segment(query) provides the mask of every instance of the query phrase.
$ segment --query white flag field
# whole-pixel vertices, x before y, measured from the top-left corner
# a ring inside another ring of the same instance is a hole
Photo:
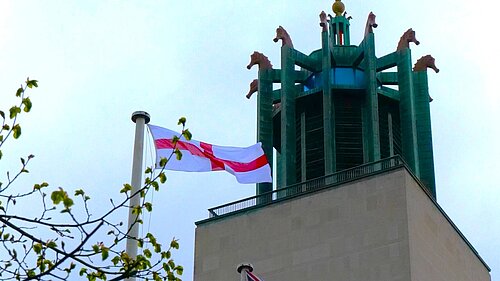
[[[153,137],[156,150],[156,165],[158,169],[161,158],[168,158],[176,147],[182,152],[182,159],[178,160],[174,158],[167,162],[165,169],[170,170],[193,172],[198,172],[219,171],[224,170],[234,175],[240,184],[255,183],[272,182],[271,169],[260,143],[247,147],[238,147],[218,146],[195,140],[186,140],[181,134],[171,130],[157,126],[148,124],[149,129]],[[173,139],[174,137],[180,137],[174,148]]]

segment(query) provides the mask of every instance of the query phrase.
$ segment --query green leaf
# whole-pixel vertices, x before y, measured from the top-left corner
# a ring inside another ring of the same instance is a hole
[[[173,136],[172,141],[172,145],[175,147],[180,139],[178,136]]]
[[[154,248],[154,249],[156,253],[160,253],[161,251],[161,243],[160,245],[159,243],[155,245]]]
[[[4,124],[2,128],[4,130],[10,130],[10,126],[8,124]]]
[[[106,260],[109,256],[109,249],[106,247],[101,247],[102,253],[101,251],[102,260]]]
[[[148,259],[152,257],[152,254],[150,250],[148,249],[144,249],[143,254],[144,252],[144,254]]]
[[[149,167],[147,167],[144,173],[147,174],[151,173],[152,171],[153,170]]]
[[[82,276],[85,274],[86,274],[87,270],[86,268],[81,268],[79,272],[79,275]]]
[[[30,277],[34,277],[36,274],[34,270],[31,269],[27,271],[27,276]]]
[[[183,130],[182,134],[186,140],[191,140],[192,136],[192,135],[188,129],[184,129],[186,130]]]
[[[179,125],[183,124],[182,125],[184,126],[186,122],[186,118],[185,117],[181,117],[180,119],[179,117],[178,124]]]
[[[47,243],[47,247],[50,248],[56,248],[56,246],[57,246],[55,242],[51,240],[50,239]]]
[[[144,205],[147,211],[150,212],[152,211],[152,204],[149,202],[145,202]]]
[[[142,212],[141,208],[139,207],[141,206],[134,206],[132,209],[132,214],[135,215],[140,215]]]
[[[2,158],[3,154],[1,150],[0,151],[0,160]]]
[[[16,92],[16,97],[20,97],[21,95],[24,91],[23,87],[20,87]]]
[[[111,261],[113,264],[114,265],[116,266],[120,260],[119,256],[115,256]]]
[[[38,87],[37,80],[29,80],[29,78],[27,78],[26,85],[28,87],[31,89],[33,86]]]
[[[168,159],[163,157],[162,157],[160,160],[160,167],[165,167],[166,163],[167,165]]]
[[[0,115],[4,120],[5,118],[5,113],[4,112],[0,110]]]
[[[33,250],[34,250],[36,254],[40,254],[42,250],[42,245],[39,243],[37,243],[33,245]]]
[[[73,207],[74,203],[72,199],[66,196],[63,200],[63,203],[66,209],[69,209],[72,205]]]
[[[155,191],[159,191],[159,186],[158,182],[154,181],[151,183],[155,190]]]
[[[32,107],[32,103],[30,99],[28,98],[30,97],[25,97],[27,98],[24,98],[22,102],[24,105],[25,106],[24,109],[25,112],[29,112],[30,111]]]
[[[170,246],[175,249],[179,249],[179,242],[178,244],[177,240],[172,240]]]
[[[63,191],[59,190],[57,191],[53,191],[51,195],[51,199],[55,205],[59,204],[63,199]]]
[[[175,152],[176,158],[177,160],[181,160],[182,158],[182,153],[179,149],[175,149],[174,154]]]
[[[79,189],[75,191],[75,196],[77,196],[82,195],[82,196],[86,193],[81,189]]]
[[[12,128],[13,134],[14,139],[18,139],[20,137],[21,133],[21,128],[19,124],[17,124]]]
[[[174,269],[178,275],[182,275],[183,273],[183,267],[179,265],[175,268]]]
[[[124,184],[124,187],[121,189],[120,193],[125,193],[131,190],[132,190],[132,186],[129,184]]]
[[[92,248],[95,253],[98,253],[99,251],[99,246],[97,244],[93,244],[95,245],[92,245]]]
[[[163,184],[165,183],[167,178],[166,177],[165,173],[163,172],[162,171],[159,175],[160,182]]]
[[[17,106],[14,106],[9,109],[10,115],[9,115],[11,120],[12,119],[17,116],[17,114],[21,113],[21,108]]]

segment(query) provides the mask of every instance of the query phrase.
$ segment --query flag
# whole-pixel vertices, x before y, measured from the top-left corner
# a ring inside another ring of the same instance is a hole
[[[165,169],[172,170],[194,172],[203,172],[224,170],[234,175],[239,183],[253,183],[272,182],[270,166],[260,143],[245,148],[218,146],[195,140],[187,140],[182,136],[178,141],[175,147],[182,152],[182,160],[171,160],[166,164]],[[162,158],[168,158],[174,149],[172,140],[175,136],[180,137],[179,133],[172,131],[168,129],[148,124],[149,129],[153,137],[156,150],[156,158],[157,168],[159,168],[159,163]]]
[[[265,280],[261,279],[252,273],[248,271],[246,271],[247,275],[247,281],[263,281]]]

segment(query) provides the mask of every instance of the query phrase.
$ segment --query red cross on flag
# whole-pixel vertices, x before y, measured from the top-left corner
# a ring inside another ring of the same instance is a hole
[[[182,152],[182,160],[170,160],[164,168],[170,170],[193,172],[203,172],[224,170],[234,175],[239,183],[253,183],[272,182],[270,166],[260,143],[247,147],[232,147],[218,146],[194,140],[187,140],[182,136],[177,143],[176,147]],[[153,137],[156,150],[156,160],[157,166],[162,158],[168,158],[171,154],[174,148],[172,140],[175,136],[180,137],[179,133],[168,129],[148,124],[149,129]]]

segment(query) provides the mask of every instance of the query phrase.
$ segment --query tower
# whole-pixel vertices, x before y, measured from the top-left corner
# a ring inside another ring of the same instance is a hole
[[[320,14],[321,48],[307,55],[294,48],[291,37],[282,26],[277,27],[275,42],[281,41],[281,69],[274,69],[266,56],[258,52],[253,52],[248,68],[258,64],[258,78],[251,83],[248,97],[257,92],[257,138],[262,144],[269,161],[276,163],[276,189],[267,183],[257,185],[256,196],[209,209],[210,218],[197,223],[195,253],[195,280],[230,280],[231,263],[251,262],[263,272],[265,280],[455,280],[459,275],[464,280],[489,280],[489,268],[460,231],[437,204],[433,158],[427,68],[438,70],[431,55],[422,57],[412,66],[410,43],[420,44],[411,28],[404,32],[394,51],[381,57],[375,56],[375,38],[376,18],[373,13],[368,14],[363,41],[358,45],[352,45],[350,39],[350,17],[346,16],[344,3],[336,0],[332,7],[334,15]]]
[[[275,40],[282,40],[281,55],[281,69],[259,67],[258,92],[258,140],[263,143],[269,157],[272,161],[271,146],[278,151],[277,163],[278,188],[283,187],[396,155],[400,155],[432,195],[436,198],[427,76],[426,72],[428,66],[438,71],[431,57],[425,57],[412,70],[410,43],[420,44],[411,28],[403,34],[395,51],[380,58],[375,57],[375,40],[373,30],[377,26],[374,13],[370,13],[367,20],[364,39],[358,46],[350,44],[349,18],[345,16],[343,3],[337,0],[333,6],[335,16],[320,15],[322,48],[306,55],[293,48],[292,40],[284,28],[279,26]],[[272,190],[269,184],[261,184],[257,189],[257,194]],[[272,83],[280,83],[280,89],[272,91]],[[259,58],[252,58],[253,63],[260,63]],[[297,65],[301,70],[294,70]]]

